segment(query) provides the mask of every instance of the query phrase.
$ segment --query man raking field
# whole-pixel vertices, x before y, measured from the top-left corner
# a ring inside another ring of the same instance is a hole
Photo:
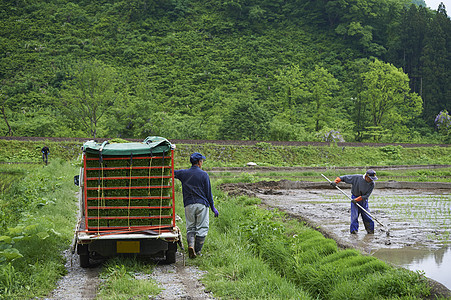
[[[364,226],[368,234],[374,234],[374,224],[373,219],[379,224],[385,228],[386,234],[389,237],[389,231],[386,226],[374,217],[369,211],[368,200],[374,188],[374,181],[377,180],[376,173],[374,170],[370,169],[363,175],[358,174],[354,175],[346,175],[338,177],[333,181],[330,181],[325,175],[321,174],[332,186],[336,188],[351,200],[351,217],[350,234],[357,234],[359,227],[358,218],[361,214]],[[342,181],[351,184],[351,196],[348,195],[337,186]]]

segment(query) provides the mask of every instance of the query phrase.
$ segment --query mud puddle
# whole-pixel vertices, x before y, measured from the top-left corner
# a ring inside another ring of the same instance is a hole
[[[349,231],[350,219],[350,204],[347,198],[337,190],[329,186],[313,188],[299,188],[299,183],[293,182],[293,189],[286,181],[279,184],[275,182],[264,182],[253,184],[240,184],[234,188],[225,186],[225,190],[232,193],[243,194],[260,198],[264,205],[285,211],[291,215],[299,218],[320,231],[326,236],[332,238],[342,247],[352,247],[391,263],[413,270],[423,270],[427,276],[445,285],[451,290],[451,273],[442,269],[451,265],[451,255],[449,245],[449,237],[451,230],[451,198],[449,189],[426,189],[421,190],[405,189],[387,189],[375,188],[369,202],[370,212],[385,226],[381,226],[375,221],[375,233],[371,235],[365,232],[361,218],[359,232],[351,235]],[[340,186],[346,193],[350,195],[350,185]]]

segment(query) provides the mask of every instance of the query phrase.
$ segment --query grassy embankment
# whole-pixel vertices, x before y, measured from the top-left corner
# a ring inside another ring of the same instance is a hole
[[[451,164],[451,147],[418,147],[410,148],[390,145],[382,147],[339,147],[333,144],[325,146],[274,146],[264,141],[253,146],[239,145],[225,145],[207,144],[195,145],[179,144],[175,152],[175,167],[185,167],[189,165],[189,155],[193,152],[197,151],[207,156],[208,164],[207,168],[218,167],[243,167],[250,161],[254,162],[261,166],[271,166],[288,167],[293,166],[333,168],[343,166],[374,166]],[[60,158],[67,160],[77,158],[80,153],[81,144],[73,141],[62,142],[36,141],[8,141],[0,139],[0,162],[41,162],[41,156],[40,149],[47,144],[51,150],[49,159]]]
[[[36,296],[42,296],[55,287],[55,282],[65,273],[64,260],[61,251],[68,249],[73,235],[73,228],[76,221],[77,204],[75,194],[76,188],[72,183],[76,167],[65,161],[58,159],[46,167],[34,165],[21,165],[21,179],[16,173],[14,182],[0,192],[0,298],[11,299],[27,299]],[[3,175],[2,180],[9,177]],[[1,166],[3,170],[5,166]]]
[[[263,211],[256,206],[259,200],[242,197],[232,199],[215,188],[214,195],[221,217],[212,220],[210,233],[205,248],[205,256],[191,263],[198,265],[210,272],[205,278],[206,286],[218,296],[228,298],[320,298],[324,299],[422,297],[429,292],[419,274],[394,269],[373,258],[363,256],[354,251],[338,249],[333,241],[324,238],[316,232],[294,221],[286,220],[282,213]],[[58,278],[65,272],[61,252],[69,247],[76,219],[76,188],[72,182],[73,175],[77,173],[77,167],[65,160],[77,156],[80,145],[75,143],[50,144],[51,154],[50,166],[30,165],[13,166],[13,174],[23,179],[9,182],[1,195],[1,221],[0,244],[2,256],[0,264],[0,298],[18,297],[27,298],[44,296],[53,288]],[[240,166],[249,161],[260,163],[266,159],[266,165],[289,165],[295,161],[308,163],[317,160],[321,163],[326,152],[337,165],[345,165],[345,156],[336,154],[348,150],[308,147],[301,149],[266,146],[264,147],[239,147],[178,145],[176,167],[185,167],[187,153],[197,150],[206,154],[209,159],[205,167],[224,166]],[[150,273],[152,268],[139,263],[113,259],[104,269],[103,276],[107,279],[102,288],[102,296],[120,299],[136,295],[144,298],[159,291],[153,283],[136,281],[130,273],[135,271]],[[429,148],[409,149],[399,148],[399,165],[409,161],[413,164],[450,164],[449,148]],[[41,143],[8,142],[1,141],[0,154],[1,161],[30,161],[39,162]],[[361,148],[350,149],[360,160],[354,160],[351,165],[376,164],[370,162]],[[397,162],[382,149],[372,149],[370,157],[385,157],[384,164]],[[183,216],[179,184],[177,184],[177,214]],[[242,175],[237,178],[227,178],[226,181],[238,181],[250,176]],[[221,183],[223,179],[214,179],[214,187]],[[3,164],[3,172],[11,167]]]

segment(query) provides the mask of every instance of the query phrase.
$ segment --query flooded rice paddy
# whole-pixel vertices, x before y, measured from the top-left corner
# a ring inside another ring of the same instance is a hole
[[[306,189],[286,189],[279,189],[273,186],[269,189],[261,185],[251,190],[255,196],[261,198],[264,204],[286,211],[292,215],[300,218],[321,231],[327,236],[336,240],[339,245],[345,247],[353,247],[390,263],[416,271],[424,271],[426,276],[437,281],[451,289],[451,247],[450,243],[451,221],[451,197],[449,188],[421,189],[378,189],[374,190],[369,203],[370,211],[384,226],[375,223],[375,235],[366,234],[360,217],[360,229],[357,235],[351,235],[349,231],[350,219],[350,204],[348,199],[336,189],[330,188]],[[350,186],[340,186],[346,193],[350,194]]]

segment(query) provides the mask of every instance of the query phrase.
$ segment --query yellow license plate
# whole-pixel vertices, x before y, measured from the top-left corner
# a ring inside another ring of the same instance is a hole
[[[117,247],[116,252],[119,253],[140,253],[140,242],[138,241],[117,241]]]

